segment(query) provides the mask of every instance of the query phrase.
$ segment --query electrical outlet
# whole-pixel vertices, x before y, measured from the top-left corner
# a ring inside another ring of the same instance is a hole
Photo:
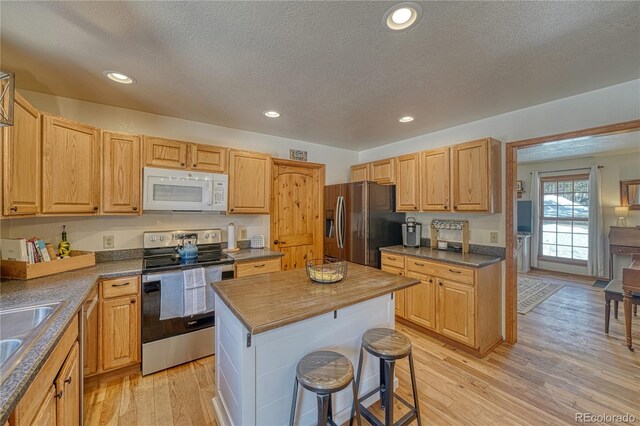
[[[246,240],[248,239],[247,234],[247,229],[243,227],[240,227],[238,230],[238,240]]]
[[[103,248],[106,249],[113,249],[114,247],[114,237],[113,235],[109,235],[107,236],[103,236]]]
[[[491,232],[490,235],[490,242],[493,243],[498,243],[498,236],[499,236],[498,232]]]

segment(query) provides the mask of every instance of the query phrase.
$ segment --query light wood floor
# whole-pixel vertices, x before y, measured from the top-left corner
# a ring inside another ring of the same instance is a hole
[[[513,346],[502,345],[484,359],[480,360],[438,342],[409,327],[398,325],[413,341],[423,424],[498,425],[508,424],[553,425],[574,423],[576,413],[583,412],[612,415],[630,413],[640,422],[640,318],[635,318],[633,326],[637,349],[634,354],[625,347],[622,308],[618,321],[612,317],[609,336],[604,333],[604,304],[602,290],[588,285],[593,280],[572,280],[537,271],[533,275],[567,284],[562,289],[526,315],[519,315],[519,343]],[[102,384],[85,394],[85,419],[87,425],[107,424],[140,425],[210,425],[215,423],[210,400],[213,395],[213,357],[204,359],[146,377],[132,376]],[[410,385],[407,361],[400,361],[396,370],[400,385],[398,393],[410,401]],[[396,420],[405,411],[398,409]]]

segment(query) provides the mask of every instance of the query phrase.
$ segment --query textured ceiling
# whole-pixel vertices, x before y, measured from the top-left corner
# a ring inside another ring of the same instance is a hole
[[[640,74],[640,2],[420,2],[424,13],[421,22],[411,30],[395,33],[382,26],[382,16],[394,2],[1,2],[1,66],[16,72],[18,87],[67,97],[358,150],[365,149],[502,113],[638,78]],[[117,70],[135,77],[137,84],[130,86],[117,85],[102,77],[103,70]],[[282,112],[281,119],[268,120],[261,113],[270,108]],[[417,117],[411,124],[397,123],[397,118],[408,113]]]
[[[640,153],[640,132],[636,131],[612,135],[588,138],[583,138],[571,139],[547,143],[526,148],[519,149],[517,155],[519,164],[546,161],[554,161],[563,159],[607,155],[611,155],[619,153],[632,152]]]

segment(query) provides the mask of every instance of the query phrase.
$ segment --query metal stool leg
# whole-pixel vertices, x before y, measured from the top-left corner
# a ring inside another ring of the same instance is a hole
[[[326,426],[328,423],[328,413],[330,397],[330,394],[317,394],[317,410],[318,414],[317,418],[318,422],[317,421],[318,426]]]
[[[413,394],[414,404],[414,408],[416,412],[418,426],[421,426],[421,416],[419,406],[419,399],[417,389],[413,359],[413,355],[410,351],[409,358],[409,363]]]
[[[385,386],[386,384],[385,393],[385,426],[393,426],[393,411],[394,381],[394,377],[395,361],[390,360],[388,361],[384,361],[385,373]]]
[[[385,394],[386,388],[385,365],[385,361],[382,359],[379,360],[380,366],[379,364],[380,384],[380,406],[383,410],[385,407]]]
[[[292,403],[290,417],[289,426],[293,426],[294,422],[295,411],[297,400],[298,387],[298,383],[297,376],[294,380],[294,386]]]
[[[360,425],[359,404],[358,396],[359,388],[360,381],[362,372],[364,350],[361,346],[360,351],[357,372],[355,379],[354,386],[354,395],[353,404],[351,412],[351,416],[349,422],[349,426],[352,426],[353,421],[354,413],[357,409],[358,415],[358,425]]]

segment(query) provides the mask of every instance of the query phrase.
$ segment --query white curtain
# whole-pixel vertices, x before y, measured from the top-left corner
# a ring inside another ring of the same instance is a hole
[[[533,221],[531,243],[531,267],[538,267],[538,257],[540,233],[540,179],[538,171],[534,171],[532,176],[531,187],[532,215]]]
[[[601,277],[605,277],[605,271],[604,250],[605,246],[604,241],[603,220],[600,189],[601,187],[601,173],[597,166],[591,166],[589,176],[589,240],[588,263],[588,273],[592,276]]]

